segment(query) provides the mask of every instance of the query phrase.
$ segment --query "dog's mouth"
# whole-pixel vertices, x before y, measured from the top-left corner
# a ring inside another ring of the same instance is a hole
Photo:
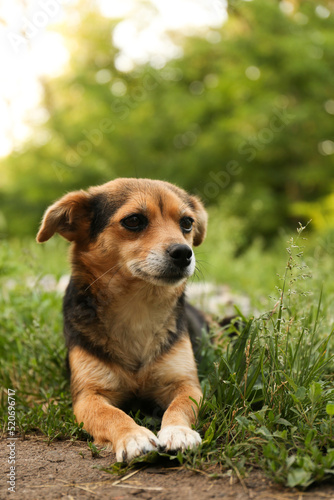
[[[159,285],[177,285],[189,278],[193,273],[194,269],[194,265],[183,269],[178,268],[175,266],[169,265],[164,267],[148,265],[136,263],[132,263],[129,265],[129,269],[132,275],[143,280],[152,284]]]

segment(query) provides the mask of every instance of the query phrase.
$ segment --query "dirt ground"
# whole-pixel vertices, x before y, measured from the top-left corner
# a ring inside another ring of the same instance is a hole
[[[1,468],[0,499],[17,498],[21,500],[62,499],[70,500],[78,498],[87,500],[99,498],[119,500],[136,499],[156,499],[160,500],[175,499],[189,499],[194,500],[220,498],[227,500],[244,500],[252,498],[256,500],[290,500],[323,499],[334,500],[334,484],[327,484],[302,492],[295,490],[289,490],[271,483],[258,471],[253,471],[240,482],[237,478],[226,475],[217,479],[211,479],[203,472],[195,473],[174,465],[172,460],[172,466],[156,465],[134,470],[124,476],[111,475],[100,469],[108,467],[116,460],[113,454],[102,451],[99,458],[93,458],[85,442],[54,442],[48,447],[43,437],[29,436],[24,441],[20,438],[15,441],[16,493],[9,492],[7,483],[9,470],[8,460],[9,456],[8,440],[2,439],[0,445],[0,460]],[[220,471],[216,468],[210,470],[211,473]]]

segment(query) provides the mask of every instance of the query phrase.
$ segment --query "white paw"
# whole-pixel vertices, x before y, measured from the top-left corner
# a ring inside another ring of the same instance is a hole
[[[139,426],[134,431],[127,434],[117,443],[115,451],[116,451],[116,458],[118,462],[130,462],[134,458],[148,453],[152,451],[157,450],[159,443],[157,437],[150,431],[143,427]]]
[[[160,430],[158,434],[159,443],[161,447],[168,451],[184,450],[189,448],[191,449],[196,447],[201,444],[201,438],[199,434],[195,431],[185,426],[167,426]]]

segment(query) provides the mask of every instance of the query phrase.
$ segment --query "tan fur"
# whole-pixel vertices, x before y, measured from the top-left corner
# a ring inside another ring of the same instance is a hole
[[[161,429],[167,428],[164,438],[164,446],[168,449],[174,426],[183,438],[175,438],[173,447],[182,448],[199,443],[200,437],[191,430],[197,416],[197,406],[190,398],[199,403],[202,396],[192,349],[188,335],[182,335],[168,348],[169,336],[179,328],[175,311],[186,284],[186,276],[175,283],[161,283],[162,270],[170,245],[199,245],[206,235],[207,215],[199,199],[168,183],[157,181],[130,179],[118,179],[104,185],[68,194],[54,204],[46,212],[36,240],[44,242],[57,232],[72,242],[72,276],[81,293],[93,300],[94,319],[83,321],[80,314],[69,318],[71,328],[81,333],[92,348],[91,352],[69,336],[69,363],[71,371],[71,388],[74,412],[78,422],[84,422],[84,427],[99,444],[111,443],[119,459],[126,460],[160,445],[153,433],[139,426],[118,407],[131,397],[148,398],[165,409]],[[89,236],[92,225],[92,203],[99,195],[106,207],[118,203],[109,220],[95,238]],[[121,226],[124,218],[137,213],[144,214],[150,222],[144,231],[132,232]],[[188,233],[180,230],[180,219],[190,216],[194,221],[193,230]],[[103,357],[95,355],[94,348],[103,353]],[[83,307],[83,316],[87,311]]]

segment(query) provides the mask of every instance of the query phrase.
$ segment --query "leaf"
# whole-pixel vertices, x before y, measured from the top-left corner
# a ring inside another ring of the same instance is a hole
[[[314,430],[310,429],[312,430],[309,430],[306,436],[305,441],[305,445],[308,446],[311,442],[314,436]]]
[[[303,401],[306,395],[306,388],[302,386],[300,386],[295,393],[295,397],[300,401]]]
[[[282,430],[284,431],[275,431],[273,434],[274,437],[278,437],[285,440],[287,439],[287,430]]]
[[[272,435],[268,429],[264,426],[262,426],[254,432],[257,434],[259,434],[264,436],[271,439]]]
[[[280,418],[277,419],[276,423],[286,426],[291,426],[292,424],[290,422],[285,419],[280,417]]]
[[[137,463],[149,463],[151,464],[166,460],[179,460],[180,462],[180,452],[176,455],[171,455],[167,453],[155,451],[153,451],[145,455],[137,457],[132,460],[129,465],[133,465]],[[182,455],[181,453],[181,457],[182,459]]]
[[[301,468],[296,468],[291,470],[288,474],[287,485],[292,488],[296,486],[301,486],[305,487],[312,483],[311,476],[312,476],[311,472],[309,472]]]
[[[236,417],[237,422],[239,423],[242,428],[248,428],[248,427],[250,423],[249,419],[243,416],[240,416]]]
[[[326,406],[326,412],[329,416],[333,416],[334,414],[334,403],[328,403]]]
[[[286,464],[288,468],[290,468],[292,464],[296,462],[296,457],[297,459],[296,455],[290,455],[286,460]]]
[[[123,475],[133,468],[135,466],[141,464],[152,464],[161,463],[172,460],[177,460],[181,465],[183,458],[180,452],[176,455],[169,455],[171,454],[155,451],[149,453],[135,458],[129,463],[119,462],[114,463],[110,468],[103,468],[102,470],[111,474]]]
[[[204,437],[204,441],[208,443],[206,444],[210,444],[214,437],[215,433],[215,421],[212,421],[210,425],[206,431]]]
[[[274,414],[272,410],[269,411],[267,416],[270,422],[274,422],[275,418]]]
[[[309,396],[310,400],[314,405],[317,401],[318,402],[322,395],[322,389],[321,384],[317,382],[313,382],[310,387],[309,392]]]

